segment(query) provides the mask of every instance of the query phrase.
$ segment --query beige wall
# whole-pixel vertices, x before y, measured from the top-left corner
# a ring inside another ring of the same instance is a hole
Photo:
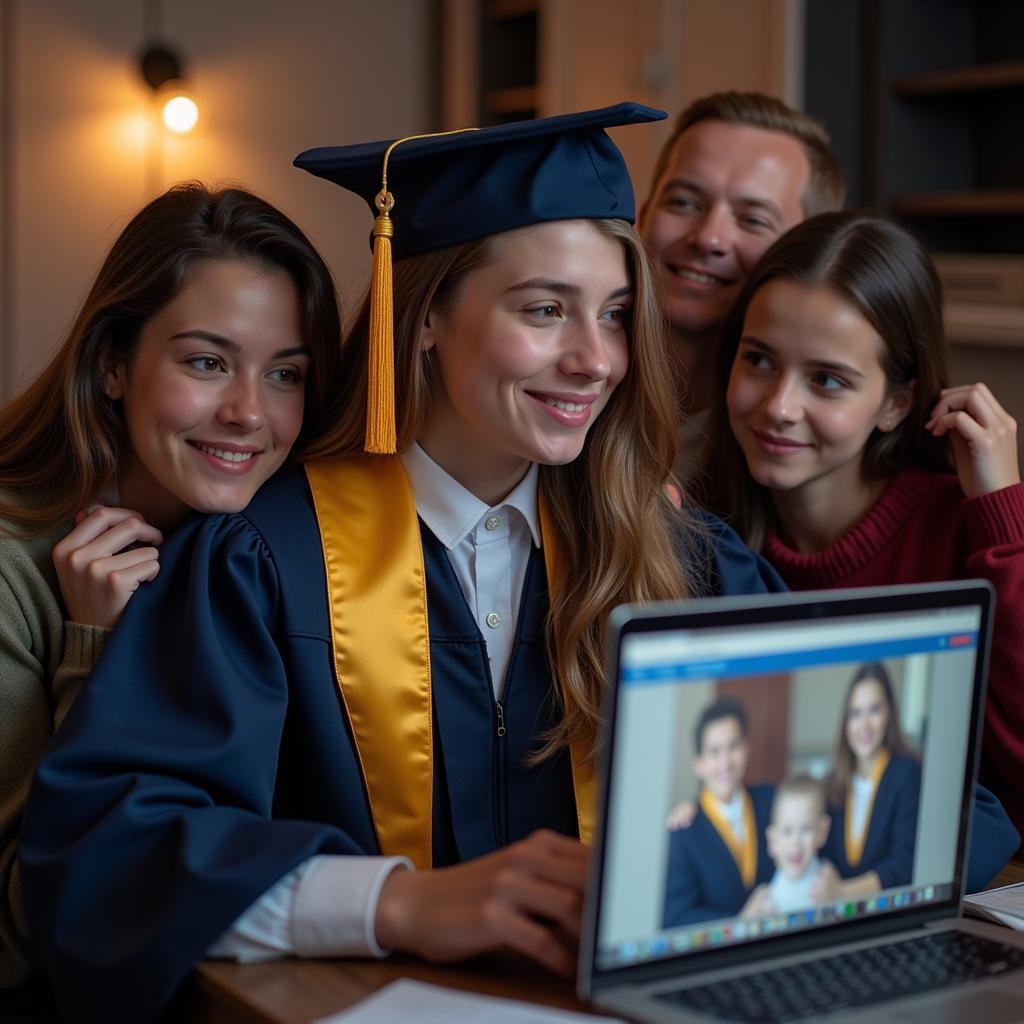
[[[627,98],[667,110],[671,118],[696,97],[721,89],[762,90],[799,105],[802,94],[802,57],[801,34],[804,0],[596,0],[542,0],[542,113],[549,114],[609,105]],[[627,127],[610,132],[625,154],[636,184],[638,202],[643,200],[657,154],[670,130],[670,121],[642,130]]]
[[[282,207],[313,237],[347,293],[368,264],[369,213],[359,200],[290,166],[291,158],[303,148],[405,134],[429,128],[432,111],[431,55],[428,51],[430,3],[425,0],[387,0],[387,48],[378,42],[381,5],[373,0],[275,2],[271,0],[176,0],[164,3],[165,35],[187,59],[192,89],[204,116],[193,135],[175,139],[153,130],[149,95],[135,64],[142,44],[142,0],[0,0],[13,28],[13,58],[0,71],[0,81],[13,80],[10,176],[0,180],[13,212],[0,226],[13,255],[0,295],[3,359],[0,363],[0,396],[8,396],[40,368],[68,325],[102,257],[130,213],[168,184],[184,178],[240,180]]]
[[[172,137],[154,124],[150,97],[135,63],[143,42],[143,0],[0,0],[0,54],[12,54],[0,70],[0,85],[9,80],[0,108],[11,111],[0,131],[9,133],[8,175],[0,158],[0,193],[11,212],[0,224],[0,236],[12,258],[0,271],[0,400],[37,373],[68,326],[102,257],[131,213],[168,184],[184,178],[237,179],[283,207],[310,234],[334,270],[347,310],[366,277],[368,214],[360,200],[290,167],[291,157],[306,147],[430,131],[433,103],[431,14],[436,0],[290,0],[164,0],[164,35],[186,58],[191,88],[203,111],[200,126],[187,138]],[[718,87],[759,88],[798,100],[797,40],[802,0],[541,0],[543,113],[557,113],[633,99],[676,112],[694,97]],[[474,0],[443,0],[445,118],[463,124],[476,78],[471,41]],[[668,126],[616,132],[642,194]]]

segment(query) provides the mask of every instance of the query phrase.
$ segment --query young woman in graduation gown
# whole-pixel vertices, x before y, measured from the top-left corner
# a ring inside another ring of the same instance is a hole
[[[241,514],[208,517],[179,531],[162,552],[160,576],[134,599],[36,778],[21,850],[30,920],[67,1019],[151,1021],[202,956],[372,955],[391,948],[447,961],[510,946],[562,973],[571,973],[594,806],[594,764],[608,612],[623,601],[778,589],[776,575],[717,520],[677,506],[666,489],[674,457],[675,415],[665,335],[645,254],[632,226],[634,200],[623,160],[603,128],[664,115],[627,106],[435,139],[313,152],[299,163],[379,201],[373,291],[343,346],[341,418],[314,461],[276,476]],[[388,246],[396,259],[390,304]]]
[[[824,855],[844,881],[826,886],[824,897],[839,896],[852,897],[912,883],[921,781],[921,764],[904,741],[899,725],[898,711],[890,675],[883,664],[875,662],[860,667],[849,684],[839,727],[832,770],[827,781],[827,798],[831,825]]]

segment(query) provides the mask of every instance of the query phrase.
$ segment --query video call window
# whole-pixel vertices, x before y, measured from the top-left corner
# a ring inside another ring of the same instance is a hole
[[[705,942],[734,941],[900,907],[918,890],[922,898],[944,898],[953,879],[958,822],[948,814],[949,793],[962,790],[978,625],[972,613],[936,624],[935,616],[896,617],[885,624],[837,621],[773,631],[761,637],[701,634],[694,647],[676,635],[642,634],[629,637],[624,647],[616,749],[610,808],[612,819],[605,871],[618,875],[604,890],[617,895],[602,911],[601,948],[620,951],[638,943],[655,954],[698,948]]]

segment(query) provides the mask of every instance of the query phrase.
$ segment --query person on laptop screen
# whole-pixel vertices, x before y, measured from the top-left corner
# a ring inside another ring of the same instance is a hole
[[[875,662],[860,666],[849,685],[837,738],[832,770],[826,782],[832,825],[825,853],[843,880],[838,884],[832,871],[826,871],[827,880],[820,897],[853,896],[911,883],[922,768],[902,736],[893,685],[884,664]]]
[[[744,907],[741,916],[751,917],[780,912],[786,913],[808,907],[822,899],[822,877],[827,866],[818,856],[829,836],[830,818],[826,810],[825,790],[821,782],[808,775],[798,775],[786,779],[776,787],[770,821],[766,831],[767,851],[776,866],[771,882],[757,887]]]
[[[747,716],[742,703],[730,697],[720,697],[703,709],[694,731],[694,770],[701,786],[691,826],[671,832],[663,924],[668,927],[734,916],[742,910],[756,886],[771,877],[771,863],[765,837],[772,805],[773,785],[744,786],[749,754]]]

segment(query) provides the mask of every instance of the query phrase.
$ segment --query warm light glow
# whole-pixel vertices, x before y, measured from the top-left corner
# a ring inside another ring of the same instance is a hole
[[[178,133],[186,133],[192,130],[197,122],[199,114],[197,104],[189,96],[178,93],[167,100],[163,106],[162,116],[165,125],[171,130]]]

